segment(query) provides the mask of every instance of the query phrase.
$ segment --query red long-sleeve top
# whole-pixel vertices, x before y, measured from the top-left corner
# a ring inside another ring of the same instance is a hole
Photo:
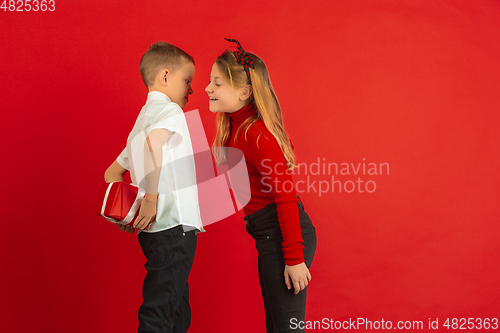
[[[246,125],[241,129],[235,143],[235,135],[242,123],[256,112],[252,102],[234,113],[228,113],[231,121],[231,132],[229,147],[240,149],[243,153],[246,163],[250,184],[251,198],[247,205],[243,208],[245,215],[249,215],[265,207],[274,202],[276,206],[280,228],[283,236],[283,248],[285,264],[290,265],[296,265],[304,262],[302,239],[296,193],[290,172],[287,172],[286,161],[282,151],[276,139],[267,129],[261,119],[257,121],[249,127],[245,138]]]

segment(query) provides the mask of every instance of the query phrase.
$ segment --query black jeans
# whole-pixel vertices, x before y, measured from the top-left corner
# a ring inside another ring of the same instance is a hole
[[[189,304],[189,296],[188,277],[194,260],[197,242],[196,231],[184,231],[181,225],[156,233],[141,232],[138,236],[140,246],[147,260],[145,266],[147,273],[143,285],[143,301],[139,310],[139,324],[138,333],[183,333],[187,332],[191,322],[191,312]]]
[[[254,238],[258,254],[258,264],[259,280],[265,309],[266,329],[268,333],[296,332],[304,332],[304,330],[294,329],[296,325],[290,324],[305,320],[305,316],[307,293],[307,288],[295,295],[293,285],[289,291],[285,285],[284,274],[285,263],[282,248],[283,239],[280,228],[275,203],[271,204],[256,212],[245,217],[246,227],[247,232]],[[315,229],[300,200],[298,206],[304,249],[305,262],[308,268],[311,266],[314,256],[317,242]]]

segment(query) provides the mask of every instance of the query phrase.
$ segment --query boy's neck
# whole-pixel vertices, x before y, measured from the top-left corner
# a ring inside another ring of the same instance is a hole
[[[153,86],[148,88],[148,92],[152,92],[154,91],[159,92],[164,94],[170,99],[171,99],[170,96],[169,97],[166,91],[165,90],[167,89],[161,89],[164,87],[159,87]]]

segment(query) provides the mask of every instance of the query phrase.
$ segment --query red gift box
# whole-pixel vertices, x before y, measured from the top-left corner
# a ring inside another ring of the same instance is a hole
[[[116,223],[132,225],[138,214],[141,203],[146,193],[134,185],[121,182],[113,182],[109,183],[106,183],[102,186],[98,204],[96,210],[96,214],[102,216],[107,220],[111,222]]]

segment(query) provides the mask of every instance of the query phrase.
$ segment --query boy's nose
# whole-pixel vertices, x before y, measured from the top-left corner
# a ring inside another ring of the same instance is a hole
[[[205,89],[205,90],[207,93],[211,91],[210,86],[210,84],[208,84]]]

